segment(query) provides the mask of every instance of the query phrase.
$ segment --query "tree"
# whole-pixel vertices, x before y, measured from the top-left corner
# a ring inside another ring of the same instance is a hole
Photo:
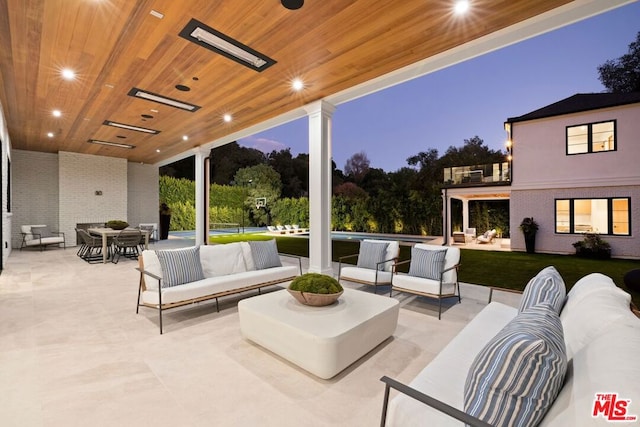
[[[501,162],[505,161],[505,154],[499,150],[492,150],[484,144],[484,142],[479,136],[475,136],[469,139],[465,139],[463,147],[458,147],[450,146],[445,153],[440,159],[440,163],[442,167],[468,166],[485,164]]]
[[[638,32],[635,41],[630,44],[628,53],[615,60],[609,60],[598,67],[599,79],[609,92],[618,93],[636,92],[640,91],[640,32]]]
[[[211,176],[210,182],[222,185],[227,185],[233,180],[236,173],[239,169],[266,163],[265,156],[261,151],[252,148],[242,147],[235,142],[232,142],[212,149],[210,155],[211,156],[210,169]]]
[[[346,162],[344,171],[347,176],[350,176],[356,183],[360,183],[369,170],[370,162],[365,152],[362,151],[351,156]]]
[[[254,224],[260,226],[270,224],[270,205],[280,198],[282,184],[281,183],[280,175],[270,166],[265,164],[260,164],[255,166],[239,169],[235,175],[234,185],[239,185],[246,189],[246,197],[243,206],[243,212],[249,212],[250,219],[252,219]],[[256,208],[256,198],[266,198],[266,205],[264,208]]]
[[[282,190],[282,197],[289,197],[296,198],[308,194],[308,154],[300,154],[293,159],[289,148],[278,151],[273,151],[267,155],[267,163],[275,169],[280,174],[283,185]]]

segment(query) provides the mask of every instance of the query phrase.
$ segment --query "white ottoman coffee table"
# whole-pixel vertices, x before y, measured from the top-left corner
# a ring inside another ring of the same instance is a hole
[[[247,339],[254,342],[315,375],[324,379],[331,378],[363,356],[393,334],[397,325],[399,309],[399,302],[393,298],[345,288],[343,293],[337,303],[324,307],[310,307],[297,302],[286,290],[278,291],[242,300],[238,304],[241,334]]]

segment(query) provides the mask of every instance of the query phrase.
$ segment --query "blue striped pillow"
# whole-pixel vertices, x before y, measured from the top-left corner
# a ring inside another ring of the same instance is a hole
[[[159,250],[155,251],[159,260],[162,272],[162,288],[171,287],[204,279],[204,276],[200,260],[200,247],[196,246],[192,248],[172,250]]]
[[[371,269],[379,268],[380,270],[384,270],[384,264],[376,264],[385,260],[386,250],[389,243],[365,241],[360,242],[360,248],[357,263],[357,267]]]
[[[567,359],[562,326],[558,315],[550,304],[544,303],[527,309],[520,313],[495,336],[478,354],[470,367],[464,389],[464,408],[465,412],[494,426],[535,426],[540,422],[553,403],[562,386],[567,367]]]
[[[413,247],[412,250],[410,266],[408,274],[413,276],[436,280],[440,281],[444,265],[447,250],[430,250]]]
[[[559,314],[565,302],[566,296],[566,287],[562,278],[558,272],[553,266],[549,266],[540,271],[536,276],[531,279],[525,288],[519,309],[519,313],[530,307],[537,305],[544,302],[549,302],[556,312]]]
[[[282,265],[278,252],[275,238],[267,241],[249,241],[253,260],[256,268],[258,270],[275,267],[281,267]]]

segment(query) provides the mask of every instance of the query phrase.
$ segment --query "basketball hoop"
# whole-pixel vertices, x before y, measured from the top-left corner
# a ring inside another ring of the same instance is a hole
[[[255,198],[256,205],[255,205],[257,210],[258,209],[265,207],[266,207],[266,203],[267,201],[266,197]]]

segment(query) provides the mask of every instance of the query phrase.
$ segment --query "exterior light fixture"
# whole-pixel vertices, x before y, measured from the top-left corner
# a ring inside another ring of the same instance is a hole
[[[151,101],[156,102],[170,106],[184,110],[194,112],[202,107],[196,105],[187,103],[140,89],[133,87],[128,93],[129,96],[131,96]]]
[[[106,120],[102,124],[105,125],[120,128],[130,130],[151,134],[156,134],[160,133],[160,131],[152,129],[135,126]]]
[[[104,145],[109,146],[120,148],[131,149],[135,148],[135,146],[129,144],[117,143],[106,141],[91,139],[90,138],[87,142],[94,144]]]
[[[258,71],[262,71],[277,62],[234,39],[192,18],[190,21],[178,35],[201,46],[218,53],[241,64]]]
[[[233,118],[232,117],[230,114],[224,114],[223,116],[223,120],[228,123],[232,121]]]
[[[53,116],[56,117],[61,117],[61,113],[62,114],[60,110],[53,110],[52,113]]]

